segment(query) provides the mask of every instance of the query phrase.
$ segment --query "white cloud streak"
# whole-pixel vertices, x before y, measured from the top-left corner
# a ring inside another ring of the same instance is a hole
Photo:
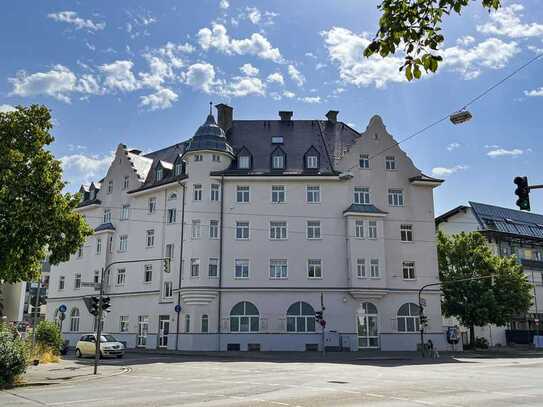
[[[522,38],[543,36],[543,24],[535,23],[523,23],[521,19],[524,8],[521,4],[511,4],[510,6],[505,6],[490,14],[490,22],[477,26],[477,30],[482,33],[496,35],[506,36],[512,38]]]
[[[89,19],[84,19],[78,16],[76,12],[72,11],[60,11],[62,12],[48,14],[48,18],[49,18],[57,22],[61,22],[69,24],[74,26],[77,30],[84,29],[88,31],[96,31],[103,30],[106,25],[104,22],[96,23]]]
[[[446,176],[451,175],[457,172],[467,170],[469,167],[465,165],[455,165],[457,166],[449,167],[434,167],[432,170],[432,175],[442,177]]]
[[[306,80],[305,78],[300,72],[297,68],[292,65],[288,65],[288,73],[290,77],[294,82],[297,86],[302,87]]]

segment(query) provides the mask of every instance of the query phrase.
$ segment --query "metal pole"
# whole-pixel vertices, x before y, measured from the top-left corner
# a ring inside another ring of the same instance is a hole
[[[33,308],[33,321],[32,340],[32,349],[34,348],[36,339],[36,334],[38,310],[39,304],[41,281],[41,274],[38,280],[38,284],[36,292],[36,297],[35,304]]]
[[[422,301],[421,296],[423,289],[427,286],[422,286],[418,293],[418,299],[419,311],[420,317],[419,315],[420,335],[420,346],[421,356],[425,358],[424,339],[424,326],[420,320],[424,313],[424,309],[422,305]]]
[[[539,335],[539,325],[540,323],[538,310],[537,295],[535,281],[535,277],[534,270],[532,270],[532,274],[533,292],[534,300],[535,314],[535,318],[533,319],[537,320],[536,327],[536,333],[538,337]],[[542,277],[543,279],[543,274]]]
[[[321,306],[321,313],[322,317],[321,324],[322,333],[321,331],[322,339],[321,337],[322,347],[322,354],[324,357],[326,353],[325,346],[325,337],[324,310],[325,310],[324,303],[324,295],[322,291],[321,292],[320,296]]]
[[[182,202],[181,225],[180,253],[179,273],[178,280],[178,289],[177,304],[180,305],[181,297],[181,291],[183,266],[183,260],[184,238],[185,212],[185,196],[186,190],[185,184],[179,183],[183,189],[182,194]],[[179,342],[179,338],[180,312],[176,312],[177,316],[176,323],[176,331],[175,350],[178,351]]]
[[[96,334],[95,349],[94,374],[96,376],[100,355],[100,347],[101,331],[102,309],[102,304],[104,288],[104,279],[105,269],[102,267],[100,286],[99,300],[98,309],[98,314],[96,318],[97,324]]]

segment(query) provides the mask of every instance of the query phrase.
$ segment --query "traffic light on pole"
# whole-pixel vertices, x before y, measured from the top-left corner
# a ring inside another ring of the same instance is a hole
[[[428,317],[425,315],[421,315],[420,317],[420,321],[421,325],[425,327],[428,326]]]
[[[530,187],[529,189],[528,181],[526,176],[522,177],[519,176],[514,178],[514,182],[517,186],[515,193],[518,197],[518,199],[515,204],[522,210],[530,211],[530,202],[529,197]]]
[[[98,315],[99,305],[99,297],[95,296],[92,296],[90,299],[90,308],[89,310],[92,315],[96,316]]]
[[[110,297],[103,297],[102,300],[102,311],[106,312],[110,312],[112,310],[108,309],[111,307],[110,301]]]
[[[323,312],[321,311],[316,311],[315,314],[315,318],[318,322],[319,321],[323,319]]]
[[[164,273],[169,273],[170,269],[170,265],[171,259],[169,258],[165,258],[163,262],[163,269]]]

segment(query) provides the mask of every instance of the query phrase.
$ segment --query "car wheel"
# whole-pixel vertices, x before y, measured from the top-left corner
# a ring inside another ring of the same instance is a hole
[[[81,358],[82,355],[80,349],[76,349],[75,352],[76,359],[77,358]]]

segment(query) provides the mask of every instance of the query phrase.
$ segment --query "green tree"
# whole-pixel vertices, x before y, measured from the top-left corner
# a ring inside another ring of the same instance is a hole
[[[374,54],[379,54],[384,57],[395,53],[397,49],[403,49],[405,56],[404,63],[400,69],[404,69],[407,80],[419,79],[422,73],[421,68],[427,73],[436,71],[442,58],[439,54],[439,47],[444,41],[444,37],[441,33],[443,18],[454,13],[461,14],[462,9],[474,1],[481,2],[483,7],[489,10],[501,8],[501,0],[382,0],[378,7],[383,13],[379,21],[379,28],[373,40],[364,51],[364,55],[368,57]]]
[[[41,344],[50,348],[54,354],[58,354],[63,343],[63,339],[58,325],[52,321],[40,321],[36,328],[36,341]]]
[[[438,236],[438,258],[440,278],[442,282],[442,310],[444,315],[457,317],[462,325],[470,328],[470,343],[475,343],[475,336],[474,327],[489,324],[504,325],[510,321],[513,315],[527,312],[531,304],[532,296],[532,288],[515,257],[500,257],[493,254],[484,236],[478,232],[464,233],[448,236],[439,231]],[[489,277],[484,279],[447,283],[450,281],[482,277]]]
[[[10,283],[34,280],[39,273],[42,262],[47,256],[52,265],[68,260],[70,255],[75,253],[93,231],[79,214],[73,211],[79,201],[79,196],[61,192],[65,185],[62,179],[62,171],[60,163],[47,148],[55,140],[50,133],[52,127],[50,111],[44,106],[33,105],[27,108],[19,106],[14,112],[0,113],[0,203],[0,279]]]

